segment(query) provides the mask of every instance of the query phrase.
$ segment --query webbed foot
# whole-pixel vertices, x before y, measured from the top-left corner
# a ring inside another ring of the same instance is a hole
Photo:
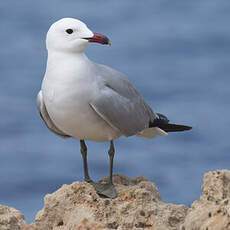
[[[117,192],[115,188],[114,184],[110,183],[106,183],[106,184],[101,183],[97,182],[99,183],[92,183],[92,185],[93,185],[95,189],[98,194],[108,198],[111,198],[112,199],[117,197]]]

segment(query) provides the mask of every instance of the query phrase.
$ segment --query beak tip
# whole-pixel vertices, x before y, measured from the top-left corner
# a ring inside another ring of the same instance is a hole
[[[89,38],[85,38],[89,41],[87,42],[92,42],[99,43],[105,45],[110,45],[110,47],[112,43],[111,42],[109,38],[104,35],[98,33],[94,33],[93,37]]]

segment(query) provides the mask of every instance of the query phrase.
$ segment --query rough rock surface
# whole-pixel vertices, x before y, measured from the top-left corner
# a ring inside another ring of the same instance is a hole
[[[159,193],[155,185],[142,177],[131,179],[124,176],[114,176],[114,180],[119,196],[115,199],[109,199],[98,196],[92,186],[83,182],[78,182],[68,185],[64,185],[58,190],[52,194],[46,195],[44,207],[37,215],[34,223],[30,225],[26,225],[22,214],[15,209],[0,205],[0,230],[73,230],[77,229],[81,230],[114,229],[141,229],[166,230],[230,230],[230,171],[224,170],[205,173],[203,181],[202,194],[199,200],[195,201],[190,208],[183,205],[168,204],[161,201]]]
[[[48,229],[58,230],[65,229],[144,229],[171,229],[178,229],[180,224],[185,218],[188,208],[182,205],[167,204],[161,201],[159,193],[155,185],[142,177],[132,179],[122,176],[114,176],[114,180],[119,196],[115,199],[108,199],[98,196],[92,186],[84,182],[67,185],[62,186],[58,191],[45,197],[45,204],[44,209],[40,211],[36,217],[34,226],[39,230]]]
[[[204,175],[203,182],[202,195],[199,200],[193,202],[192,206],[189,210],[188,214],[186,217],[182,230],[230,230],[230,171],[226,170],[222,170],[218,171],[209,172]]]
[[[21,227],[25,225],[25,223],[24,216],[17,210],[16,209],[1,205],[0,206],[0,230],[19,230],[23,228]]]

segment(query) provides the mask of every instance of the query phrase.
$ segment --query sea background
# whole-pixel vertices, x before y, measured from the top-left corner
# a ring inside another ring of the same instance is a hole
[[[230,160],[230,142],[229,138],[230,118],[229,100],[230,94],[230,0],[195,0],[191,1],[175,0],[149,0],[143,1],[125,0],[108,1],[44,0],[37,1],[25,0],[1,0],[0,5],[0,81],[0,204],[13,206],[24,213],[28,221],[32,221],[37,211],[43,207],[43,198],[45,194],[55,192],[61,185],[83,180],[82,164],[78,140],[64,140],[49,132],[39,117],[36,107],[36,96],[39,91],[46,65],[45,35],[50,25],[55,21],[63,17],[74,17],[83,20],[93,30],[107,35],[112,41],[112,46],[91,45],[87,50],[88,56],[93,60],[113,67],[125,73],[142,94],[155,111],[160,112],[168,116],[172,122],[193,125],[193,131],[174,134],[151,140],[134,137],[120,139],[116,141],[115,173],[125,174],[131,177],[143,175],[156,184],[164,201],[191,205],[192,201],[198,198],[201,192],[202,174],[210,170],[229,168]],[[108,143],[98,143],[88,142],[90,170],[95,180],[108,174]]]

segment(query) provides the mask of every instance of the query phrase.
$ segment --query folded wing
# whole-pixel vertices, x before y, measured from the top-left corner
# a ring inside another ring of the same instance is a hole
[[[71,137],[69,136],[55,126],[55,125],[51,119],[48,113],[45,105],[43,99],[42,95],[42,91],[40,91],[37,96],[37,107],[39,111],[40,115],[42,119],[46,125],[51,131],[59,136],[63,137],[64,138]]]
[[[96,112],[100,116],[112,127],[119,130],[123,135],[128,136],[134,135],[149,127],[149,121],[151,120],[149,107],[146,105],[141,97],[137,95],[130,98],[121,95],[118,91],[108,84],[107,84],[101,89],[100,93],[90,104]]]

